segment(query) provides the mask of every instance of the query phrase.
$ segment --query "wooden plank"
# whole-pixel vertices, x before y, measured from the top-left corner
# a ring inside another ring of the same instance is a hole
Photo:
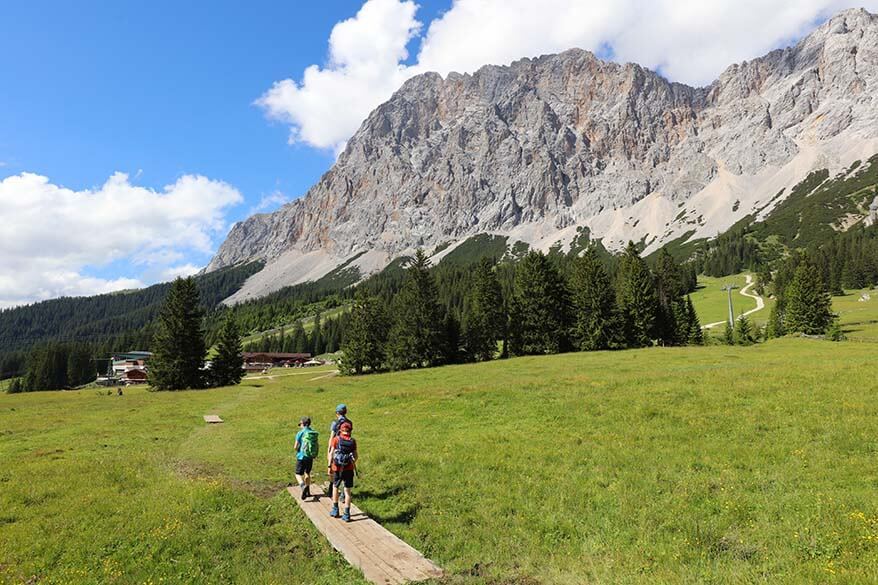
[[[331,502],[319,486],[312,485],[312,497],[303,502],[301,498],[301,491],[297,485],[287,488],[290,494],[314,525],[344,557],[350,564],[361,570],[368,581],[380,585],[398,585],[441,577],[443,570],[415,549],[371,519],[355,506],[351,506],[352,521],[348,523],[329,516]]]
[[[209,414],[211,415],[204,415],[203,417],[205,422],[213,424],[218,423],[222,423],[223,421],[219,416],[214,414]]]

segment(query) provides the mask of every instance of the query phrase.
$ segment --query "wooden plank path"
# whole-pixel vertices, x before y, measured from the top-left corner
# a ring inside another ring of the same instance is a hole
[[[224,421],[217,415],[213,414],[208,414],[210,415],[204,415],[203,417],[205,422],[210,424],[221,423]]]
[[[331,502],[320,487],[311,485],[312,496],[306,501],[301,501],[301,490],[297,485],[287,488],[290,494],[314,525],[344,557],[352,565],[361,570],[367,580],[378,585],[395,585],[437,578],[443,575],[443,570],[412,547],[371,519],[355,506],[351,506],[351,522],[346,523],[339,519],[330,517]]]

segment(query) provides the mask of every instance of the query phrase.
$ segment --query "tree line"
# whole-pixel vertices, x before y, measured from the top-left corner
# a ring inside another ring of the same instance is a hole
[[[695,275],[690,266],[678,264],[664,249],[650,268],[634,244],[630,242],[613,267],[607,267],[593,246],[581,256],[548,255],[533,250],[515,265],[484,259],[471,269],[464,296],[451,306],[440,302],[440,287],[426,254],[419,249],[406,267],[399,292],[389,299],[361,290],[352,307],[342,345],[342,370],[353,374],[386,369],[398,370],[472,361],[484,361],[498,357],[557,353],[575,350],[596,350],[644,347],[655,344],[682,345],[703,343],[701,326],[687,293],[695,288]],[[502,285],[511,275],[511,287]]]
[[[312,319],[312,326],[310,332],[306,331],[301,319],[297,320],[292,328],[282,327],[277,331],[262,334],[259,338],[246,344],[245,349],[249,351],[297,353],[308,353],[315,355],[338,352],[342,344],[342,337],[347,324],[348,317],[347,313],[324,320],[321,312],[317,312]]]

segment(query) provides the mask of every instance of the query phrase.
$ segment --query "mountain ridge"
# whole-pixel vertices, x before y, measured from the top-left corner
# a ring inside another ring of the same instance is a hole
[[[541,249],[569,245],[583,228],[613,250],[629,239],[644,242],[647,251],[688,234],[689,239],[713,237],[755,211],[766,215],[811,171],[823,166],[834,173],[878,151],[878,120],[871,96],[878,90],[878,17],[859,8],[834,16],[796,44],[726,68],[714,82],[700,89],[669,81],[640,65],[606,62],[581,49],[519,60],[507,66],[486,65],[472,74],[423,74],[412,78],[367,117],[330,170],[304,196],[273,213],[253,216],[235,225],[206,270],[258,259],[268,263],[229,302],[260,296],[286,285],[317,279],[356,256],[351,265],[367,275],[414,248],[453,242],[452,247],[479,233],[503,235]]]

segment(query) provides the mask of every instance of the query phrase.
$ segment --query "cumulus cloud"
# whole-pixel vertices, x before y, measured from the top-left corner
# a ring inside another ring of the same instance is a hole
[[[155,266],[152,272],[159,272],[171,262],[178,262],[189,252],[208,254],[213,250],[213,238],[226,232],[225,210],[243,200],[241,194],[230,185],[200,176],[186,175],[159,191],[131,184],[127,175],[116,172],[98,189],[75,191],[51,183],[47,177],[29,173],[23,173],[0,180],[0,205],[5,221],[0,222],[0,306],[8,306],[65,295],[95,294],[142,286],[143,282],[135,278],[104,279],[87,276],[87,268],[103,266],[121,260],[137,265]],[[177,267],[175,275],[198,268],[186,264]]]
[[[251,208],[250,213],[251,214],[274,210],[290,201],[289,197],[280,191],[276,191],[262,196],[259,202]]]
[[[696,3],[685,0],[616,0],[612,2],[573,0],[453,0],[451,8],[424,27],[416,18],[417,6],[410,0],[368,0],[354,17],[337,24],[330,35],[328,63],[308,67],[297,81],[290,79],[278,81],[257,102],[270,118],[290,124],[290,141],[338,151],[373,109],[387,100],[406,79],[421,72],[472,72],[486,64],[506,64],[523,57],[532,57],[576,47],[611,55],[619,62],[634,62],[659,71],[672,80],[699,86],[711,82],[727,65],[756,57],[805,35],[818,21],[841,9],[858,6],[878,11],[878,0],[718,0]],[[408,64],[407,44],[414,39],[421,44],[415,63]]]
[[[355,17],[335,24],[329,40],[329,63],[324,67],[313,65],[305,70],[300,84],[291,79],[279,80],[256,103],[265,109],[269,117],[289,123],[291,127],[290,142],[300,141],[322,148],[335,148],[352,134],[351,128],[356,128],[370,109],[388,98],[388,91],[402,83],[409,74],[406,67],[400,63],[408,58],[406,44],[420,30],[420,23],[414,17],[417,8],[413,1],[383,0],[368,0]]]
[[[173,266],[165,269],[161,271],[161,276],[160,280],[165,281],[169,281],[181,276],[184,278],[195,274],[200,271],[202,267],[189,263],[181,265]]]

